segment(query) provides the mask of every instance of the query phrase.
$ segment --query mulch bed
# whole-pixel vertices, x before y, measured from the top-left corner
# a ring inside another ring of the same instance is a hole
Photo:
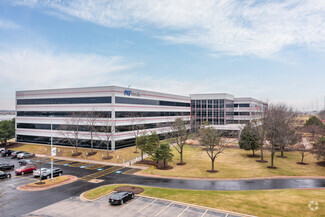
[[[276,156],[279,158],[287,158],[287,156]]]
[[[304,165],[309,165],[309,163],[306,163],[302,162],[304,163],[300,162],[296,162],[297,164]]]
[[[275,166],[267,166],[267,168],[272,169],[277,169],[277,167]]]
[[[183,166],[181,165],[186,165],[186,162],[182,162],[184,163],[177,163],[177,165]]]
[[[320,166],[325,167],[325,161],[322,161],[320,162],[315,163]]]
[[[215,170],[207,170],[207,172],[212,173],[217,173],[219,171]]]
[[[130,186],[123,186],[115,188],[115,191],[119,192],[122,191],[130,191],[134,193],[135,194],[139,194],[143,192],[144,190],[143,188]]]
[[[256,162],[263,163],[267,163],[269,161],[263,160],[256,160]]]
[[[79,153],[73,153],[72,156],[78,156],[82,155],[82,152],[77,152]]]
[[[247,157],[252,158],[260,158],[260,155],[258,155],[254,154],[256,155],[248,154]]]
[[[104,157],[101,159],[105,160],[109,160],[113,158],[113,156],[107,156],[109,157]]]
[[[44,182],[38,182],[34,184],[38,185],[42,185],[46,183]]]
[[[148,160],[144,160],[137,162],[140,164],[144,164],[152,166],[156,166],[157,169],[162,170],[168,170],[173,169],[173,167],[169,165],[168,164],[165,168],[163,165],[163,162],[159,162],[158,165],[156,161]]]
[[[88,152],[87,151],[86,156],[92,156],[98,153],[96,152]]]

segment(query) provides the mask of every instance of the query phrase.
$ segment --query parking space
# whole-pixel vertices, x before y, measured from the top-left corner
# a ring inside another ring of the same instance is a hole
[[[139,171],[141,171],[141,169],[133,168],[129,168],[125,171],[121,173],[124,174],[131,175]]]
[[[80,180],[89,181],[93,179],[96,179],[107,175],[111,173],[113,173],[123,168],[123,167],[116,166],[112,166],[106,169],[104,169],[98,172],[87,175],[83,177],[79,178]]]
[[[73,161],[67,161],[63,160],[65,161],[54,162],[55,165],[62,165],[66,166],[73,163]]]
[[[105,165],[98,164],[95,164],[85,167],[85,169],[96,170],[105,166]]]
[[[67,165],[70,167],[80,167],[88,165],[88,163],[76,162],[73,164]]]
[[[161,217],[224,217],[247,216],[243,214],[224,211],[215,210],[208,208],[195,206],[195,205],[186,204],[155,198],[150,198],[142,196],[137,196],[133,199],[119,206],[115,206],[108,204],[108,196],[92,202],[81,201],[78,197],[72,197],[65,200],[49,206],[28,214],[25,216],[41,216],[46,214],[48,216],[66,216],[75,215],[80,217],[87,216],[112,216],[135,217],[141,216],[146,217],[152,217],[156,216]],[[73,213],[70,211],[73,210]]]

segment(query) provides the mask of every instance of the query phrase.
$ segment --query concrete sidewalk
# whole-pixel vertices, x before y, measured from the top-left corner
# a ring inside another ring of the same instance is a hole
[[[99,164],[111,166],[120,166],[133,168],[142,169],[146,169],[149,167],[139,166],[135,166],[129,165],[129,162],[127,162],[123,164],[109,162],[99,161],[83,159],[79,159],[67,157],[63,157],[55,156],[54,159],[57,160],[61,160],[72,161],[85,163],[92,164]],[[46,155],[42,155],[36,154],[36,157],[46,158],[50,158],[51,156]]]

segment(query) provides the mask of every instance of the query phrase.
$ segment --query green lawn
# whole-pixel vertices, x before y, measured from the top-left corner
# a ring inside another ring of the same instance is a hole
[[[173,162],[169,164],[175,168],[168,170],[161,170],[155,169],[153,172],[154,175],[181,177],[196,177],[219,178],[238,178],[261,177],[284,176],[325,176],[325,167],[322,167],[316,164],[317,161],[312,154],[307,154],[304,161],[310,164],[308,165],[301,165],[295,163],[300,160],[300,154],[297,152],[289,152],[284,154],[288,156],[288,158],[275,158],[275,165],[279,169],[268,169],[269,163],[257,163],[256,160],[260,158],[251,158],[247,157],[247,154],[251,154],[251,152],[233,148],[229,148],[219,155],[215,162],[215,169],[219,171],[218,173],[209,173],[205,171],[211,168],[211,163],[210,159],[206,153],[201,147],[195,146],[190,146],[186,145],[184,152],[184,160],[187,164],[183,166],[176,165],[179,161],[179,154],[172,148],[174,156]],[[265,159],[270,161],[270,152],[265,152]],[[151,170],[147,169],[140,172],[140,173],[151,174]]]
[[[260,216],[277,216],[298,217],[325,216],[325,190],[270,190],[248,191],[208,191],[188,190],[172,189],[137,186],[138,187],[142,187],[145,191],[140,195],[155,197],[193,204],[214,208]],[[110,185],[108,186],[103,186],[86,192],[84,196],[89,199],[94,199],[100,196],[106,195],[121,185]],[[311,200],[318,202],[319,206],[317,211],[312,211],[307,207]]]
[[[106,154],[106,150],[99,150],[93,149],[98,152],[94,155],[90,156],[86,156],[86,153],[91,151],[91,149],[85,148],[78,148],[78,152],[82,152],[82,155],[72,158],[79,159],[84,159],[102,161],[106,162],[119,163],[123,163],[123,158],[126,162],[140,156],[140,153],[132,153],[135,151],[135,147],[128,147],[130,148],[121,149],[114,151],[115,152],[110,151],[110,155],[114,157],[113,158],[109,160],[103,160],[102,158],[102,154],[105,158]],[[22,144],[21,146],[14,148],[9,148],[16,151],[24,151],[33,153],[37,154],[46,155],[50,156],[50,146],[48,145],[32,144],[25,143],[27,144]],[[72,157],[72,151],[76,152],[74,147],[54,146],[56,145],[53,146],[57,148],[57,156],[62,157]],[[119,156],[119,159],[117,159],[117,156]]]

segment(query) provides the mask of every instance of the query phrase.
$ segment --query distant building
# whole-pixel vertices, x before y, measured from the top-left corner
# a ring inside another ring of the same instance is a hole
[[[207,121],[216,128],[222,130],[241,130],[244,126],[244,125],[253,120],[260,119],[263,112],[267,104],[259,100],[251,98],[235,98],[233,95],[225,93],[214,93],[210,94],[190,94],[191,102],[191,114],[192,126],[199,127],[203,122]]]
[[[155,132],[162,138],[171,131],[170,127],[176,118],[181,118],[189,124],[190,120],[197,128],[202,122],[207,121],[216,128],[227,130],[241,130],[244,124],[253,119],[258,118],[258,114],[262,112],[266,104],[258,100],[251,98],[234,98],[234,96],[229,94],[192,94],[190,97],[115,86],[100,87],[76,88],[42,90],[20,91],[16,91],[16,140],[19,142],[25,142],[46,144],[50,144],[50,139],[52,134],[56,144],[65,145],[70,145],[62,141],[63,134],[62,127],[72,123],[68,121],[77,117],[73,114],[78,114],[78,118],[85,120],[91,118],[93,114],[100,115],[100,118],[96,118],[96,125],[98,130],[95,137],[94,148],[102,149],[106,148],[106,144],[98,142],[105,137],[100,127],[109,122],[113,123],[111,128],[112,134],[110,148],[113,150],[134,145],[135,143],[134,127],[138,127],[147,133]],[[87,125],[87,121],[82,121],[77,125],[81,125],[79,129],[81,142],[80,147],[90,147],[90,135]],[[53,130],[51,132],[51,122]]]

